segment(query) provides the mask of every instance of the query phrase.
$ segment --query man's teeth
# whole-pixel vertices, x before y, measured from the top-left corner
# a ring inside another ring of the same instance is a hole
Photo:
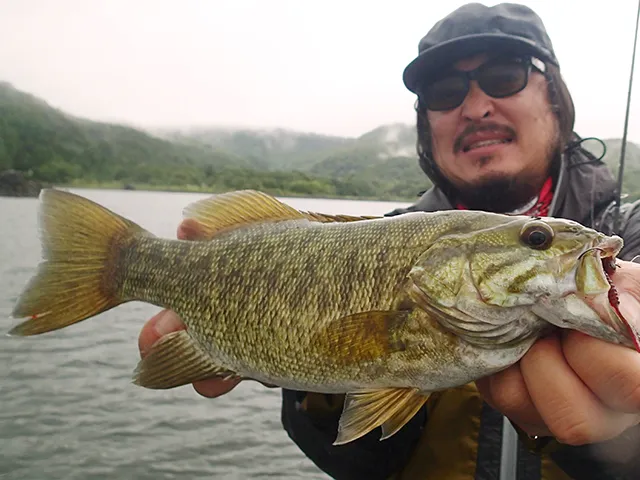
[[[510,143],[510,139],[494,139],[490,140],[486,140],[473,143],[466,147],[465,151],[469,151],[473,149],[491,145],[496,144],[506,143]]]

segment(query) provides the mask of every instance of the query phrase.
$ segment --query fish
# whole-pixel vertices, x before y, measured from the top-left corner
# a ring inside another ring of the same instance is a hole
[[[334,215],[299,210],[262,191],[239,190],[209,196],[185,206],[183,226],[190,232],[190,241],[158,237],[132,221],[80,195],[53,188],[40,193],[39,226],[43,258],[16,301],[11,317],[23,320],[9,331],[10,336],[33,336],[55,331],[99,315],[129,301],[140,301],[176,311],[187,328],[167,335],[156,342],[134,370],[132,383],[148,389],[171,389],[212,377],[250,379],[287,389],[345,395],[334,445],[344,445],[380,427],[382,441],[398,432],[422,407],[432,393],[462,385],[510,367],[524,355],[537,339],[559,328],[574,329],[603,340],[640,351],[638,331],[621,314],[611,276],[624,241],[566,219],[507,215],[478,211],[413,212],[393,217]]]

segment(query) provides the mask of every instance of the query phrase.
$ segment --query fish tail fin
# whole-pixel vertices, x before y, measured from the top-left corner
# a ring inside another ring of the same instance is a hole
[[[20,296],[12,313],[13,318],[29,318],[9,331],[9,335],[26,336],[39,334],[63,328],[91,317],[110,309],[124,302],[119,297],[120,284],[118,268],[123,250],[127,248],[134,236],[147,232],[134,223],[83,197],[71,193],[53,189],[44,189],[40,196],[40,234],[43,260]]]

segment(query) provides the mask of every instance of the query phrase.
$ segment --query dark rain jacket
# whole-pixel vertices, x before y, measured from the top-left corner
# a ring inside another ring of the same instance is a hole
[[[343,446],[333,446],[343,397],[329,395],[283,390],[282,423],[289,436],[316,465],[335,479],[480,480],[499,480],[503,451],[515,450],[515,480],[605,480],[640,479],[640,426],[630,429],[614,441],[577,447],[557,444],[554,440],[542,450],[532,448],[525,436],[512,435],[513,440],[502,449],[504,416],[484,403],[473,383],[431,395],[429,401],[411,421],[391,438],[380,441],[380,428],[357,440]],[[564,155],[549,215],[571,219],[606,233],[612,233],[616,182],[607,167],[578,145]],[[622,205],[620,234],[626,242],[620,258],[629,260],[640,253],[640,210],[635,202]],[[453,209],[452,204],[438,188],[431,188],[410,208],[395,210],[387,215],[397,215],[412,211],[431,211]]]

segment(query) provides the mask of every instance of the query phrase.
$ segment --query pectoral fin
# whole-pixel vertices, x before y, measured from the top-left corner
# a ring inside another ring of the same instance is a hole
[[[391,437],[405,425],[420,409],[429,398],[429,394],[416,389],[402,388],[390,388],[388,389],[372,390],[350,393],[346,395],[343,412],[340,418],[337,437],[333,445],[346,444],[365,435],[377,427],[382,426],[382,433],[381,440]]]
[[[139,363],[134,374],[134,383],[150,389],[169,389],[216,376],[225,377],[232,377],[236,375],[227,369],[213,364],[210,358],[189,335],[184,329],[164,336],[154,345],[146,356]]]
[[[406,311],[367,311],[350,315],[334,320],[324,329],[319,331],[314,341],[335,359],[336,363],[348,364],[378,360],[392,353],[406,350],[406,345],[401,335],[401,328],[405,323],[410,313]]]

